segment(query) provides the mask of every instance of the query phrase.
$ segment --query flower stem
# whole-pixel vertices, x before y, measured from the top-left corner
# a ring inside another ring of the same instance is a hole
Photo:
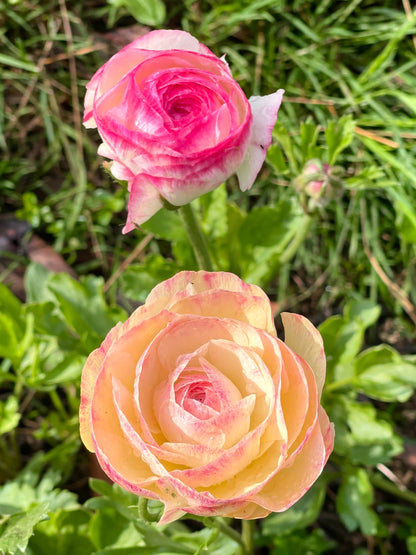
[[[254,555],[254,546],[253,537],[255,524],[255,520],[242,520],[242,539],[244,546],[245,552],[244,550],[245,555]]]
[[[302,222],[299,226],[294,237],[291,242],[281,255],[279,259],[280,266],[281,265],[288,263],[295,255],[301,245],[305,239],[309,230],[313,219],[311,215],[305,214]]]
[[[236,542],[241,547],[242,555],[252,555],[252,552],[247,551],[242,537],[238,532],[238,531],[229,526],[223,518],[219,517],[205,517],[194,515],[189,514],[185,517],[202,522],[207,528],[216,529]]]
[[[194,251],[197,262],[201,270],[213,271],[213,265],[209,253],[205,236],[201,228],[190,203],[179,208],[179,213],[190,242]]]
[[[385,479],[378,474],[374,473],[370,477],[372,484],[376,487],[399,498],[412,504],[416,505],[416,493],[413,492],[407,489],[400,489],[396,484]]]

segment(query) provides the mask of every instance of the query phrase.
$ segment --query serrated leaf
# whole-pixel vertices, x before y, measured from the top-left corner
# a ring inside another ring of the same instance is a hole
[[[68,325],[78,334],[83,345],[88,353],[99,345],[109,330],[119,321],[127,316],[122,309],[115,310],[106,304],[103,292],[103,279],[95,276],[86,276],[79,283],[66,274],[54,274],[48,281],[48,288],[53,294],[64,318]]]
[[[111,507],[105,507],[97,511],[92,517],[89,525],[90,537],[92,541],[97,549],[102,549],[111,547],[116,548],[121,548],[138,546],[141,536],[137,531],[132,522],[123,517],[118,511]]]
[[[360,529],[364,535],[377,535],[378,516],[371,508],[373,501],[373,489],[367,473],[363,468],[356,468],[344,474],[342,482],[338,492],[336,505],[338,514],[346,527],[350,532]]]
[[[348,115],[340,118],[339,120],[331,122],[326,129],[325,134],[328,147],[328,162],[330,165],[334,165],[340,153],[349,146],[353,139],[354,135],[355,121]]]
[[[144,231],[148,233],[153,233],[156,238],[163,239],[169,241],[174,241],[183,240],[186,236],[186,234],[179,214],[175,211],[165,209],[161,209],[141,226]]]
[[[404,402],[410,398],[416,385],[416,364],[408,362],[396,351],[392,348],[386,345],[381,345],[366,350],[357,357],[354,368],[356,377],[355,386],[361,391],[370,397],[387,402],[397,401]]]
[[[7,433],[15,429],[19,422],[20,418],[19,410],[19,406],[17,398],[13,396],[10,396],[3,402],[0,401],[0,435]]]
[[[333,404],[328,406],[330,420],[334,423],[336,431],[335,442],[335,452],[348,459],[355,464],[375,465],[379,463],[385,463],[402,451],[402,439],[394,433],[393,426],[379,415],[374,406],[368,403],[359,403],[344,396],[339,396]]]
[[[131,264],[123,273],[121,277],[121,287],[124,294],[130,299],[144,303],[151,290],[159,283],[173,276],[179,269],[176,263],[165,259],[160,255],[156,254],[147,256],[142,264]]]
[[[113,0],[110,2],[118,7],[124,6],[133,17],[139,22],[153,27],[160,26],[164,23],[166,15],[166,11],[164,3],[160,0]]]
[[[19,550],[24,553],[28,544],[30,538],[33,532],[34,527],[46,514],[48,507],[48,502],[32,504],[25,512],[17,513],[10,516],[3,524],[0,530],[0,552],[12,555]]]
[[[238,234],[241,251],[240,261],[242,266],[243,280],[263,286],[277,271],[279,258],[302,223],[302,214],[298,205],[291,200],[282,200],[276,207],[264,206],[253,209],[242,222]]]

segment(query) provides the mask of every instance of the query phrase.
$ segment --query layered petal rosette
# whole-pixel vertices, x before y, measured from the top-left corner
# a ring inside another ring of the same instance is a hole
[[[163,206],[164,199],[174,206],[181,206],[218,186],[233,173],[237,173],[242,191],[250,188],[264,160],[284,90],[267,96],[246,98],[242,90],[234,80],[224,59],[220,59],[188,33],[175,30],[161,30],[151,32],[129,44],[99,69],[88,84],[85,105],[84,123],[86,127],[97,127],[103,141],[98,153],[112,160],[111,171],[116,178],[127,181],[130,192],[127,223],[123,231],[127,232],[144,222]]]
[[[163,501],[165,507],[162,522],[174,521],[186,512],[197,515],[218,515],[247,519],[263,517],[272,512],[285,510],[299,499],[319,476],[333,447],[333,428],[319,403],[325,376],[325,358],[320,334],[307,319],[299,315],[286,313],[282,315],[285,331],[285,342],[277,338],[269,299],[259,287],[245,283],[232,273],[180,272],[154,288],[144,305],[138,308],[126,322],[112,329],[101,346],[90,355],[83,371],[80,414],[81,437],[88,449],[95,452],[101,466],[111,479],[126,489],[138,495]]]

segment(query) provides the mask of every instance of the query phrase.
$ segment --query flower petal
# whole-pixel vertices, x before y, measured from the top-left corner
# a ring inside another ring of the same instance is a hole
[[[285,332],[285,341],[286,345],[305,360],[314,372],[320,398],[322,391],[326,373],[326,362],[323,342],[322,337],[319,332],[308,319],[298,314],[286,313],[282,313],[281,316]]]
[[[245,157],[241,165],[236,172],[239,182],[241,191],[245,191],[251,188],[257,175],[260,170],[265,158],[267,149],[271,143],[273,129],[276,122],[278,111],[285,91],[281,89],[274,93],[266,96],[254,96],[249,99],[251,107],[253,119],[250,141]]]

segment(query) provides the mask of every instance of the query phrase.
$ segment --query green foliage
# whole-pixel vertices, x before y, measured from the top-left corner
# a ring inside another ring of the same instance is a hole
[[[162,25],[166,17],[166,13],[165,4],[160,0],[108,0],[110,5],[116,8],[124,7],[137,21],[144,24],[158,27]]]
[[[344,473],[343,480],[338,492],[337,501],[337,509],[340,516],[345,525],[350,532],[360,528],[363,534],[368,535],[377,535],[377,530],[378,518],[375,512],[370,508],[374,500],[373,489],[367,473],[364,469],[359,468],[349,472]]]

